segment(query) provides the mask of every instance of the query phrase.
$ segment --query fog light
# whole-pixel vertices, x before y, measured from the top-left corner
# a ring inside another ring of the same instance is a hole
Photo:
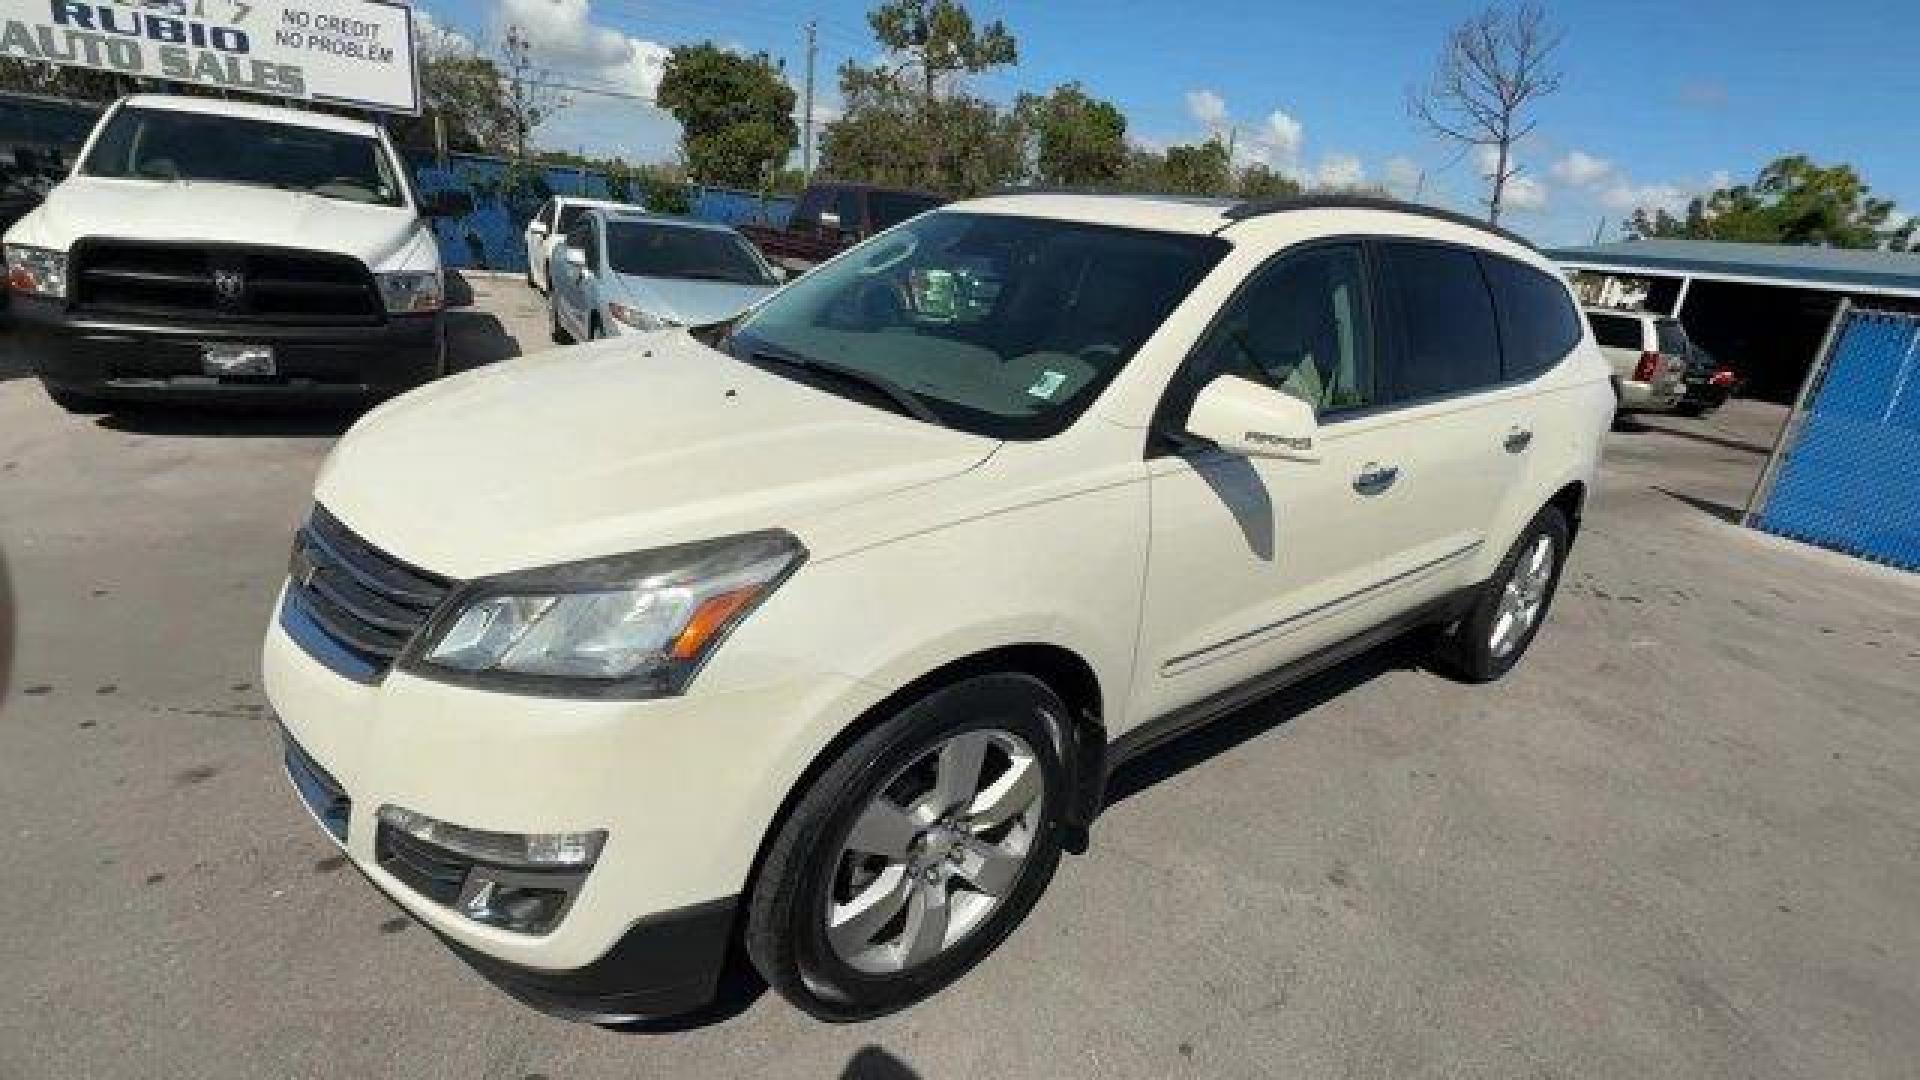
[[[607,837],[605,830],[560,833],[526,834],[485,831],[454,825],[389,804],[380,807],[377,815],[380,821],[420,841],[437,846],[478,861],[509,867],[536,869],[587,869],[595,863]]]
[[[538,934],[551,929],[565,909],[570,897],[570,889],[511,883],[501,880],[487,868],[482,867],[470,872],[463,897],[456,908],[468,918],[485,924],[523,933]],[[577,884],[579,876],[567,875],[570,884]]]

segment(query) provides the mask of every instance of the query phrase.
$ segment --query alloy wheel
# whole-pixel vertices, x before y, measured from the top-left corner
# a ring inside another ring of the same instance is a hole
[[[1556,555],[1553,537],[1542,531],[1516,562],[1502,589],[1488,641],[1491,653],[1496,657],[1504,657],[1513,652],[1540,618],[1545,606],[1555,567]]]
[[[889,975],[916,968],[955,945],[984,923],[1019,881],[1042,825],[1047,792],[1043,767],[1032,746],[1021,736],[999,728],[962,731],[926,750],[881,786],[854,822],[833,868],[825,910],[827,941],[840,960],[866,975]]]

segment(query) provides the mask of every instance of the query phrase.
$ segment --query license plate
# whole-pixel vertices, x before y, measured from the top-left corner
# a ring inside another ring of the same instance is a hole
[[[274,352],[271,346],[218,343],[208,343],[203,346],[203,369],[206,375],[218,377],[274,375],[276,370]]]

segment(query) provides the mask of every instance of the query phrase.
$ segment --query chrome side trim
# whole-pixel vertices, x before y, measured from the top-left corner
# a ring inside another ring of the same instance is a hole
[[[1160,673],[1164,676],[1173,673],[1172,669],[1178,668],[1214,653],[1282,629],[1425,573],[1480,548],[1484,542],[1476,540],[1457,549],[1387,578],[1281,619],[1170,659],[1161,664]]]

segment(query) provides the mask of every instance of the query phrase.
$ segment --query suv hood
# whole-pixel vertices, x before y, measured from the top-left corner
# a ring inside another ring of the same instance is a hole
[[[412,240],[422,224],[412,208],[360,204],[308,194],[252,186],[193,181],[177,182],[75,176],[54,187],[29,223],[36,234],[30,238],[23,231],[18,240],[66,250],[80,237],[92,235],[145,239],[281,246],[340,253],[358,258],[371,269],[380,270]]]
[[[464,578],[773,527],[788,527],[804,540],[809,517],[964,472],[990,456],[998,442],[925,424],[791,381],[734,360],[676,331],[620,338],[500,363],[432,384],[374,410],[343,437],[322,469],[315,496],[349,527],[398,558],[432,571]]]

